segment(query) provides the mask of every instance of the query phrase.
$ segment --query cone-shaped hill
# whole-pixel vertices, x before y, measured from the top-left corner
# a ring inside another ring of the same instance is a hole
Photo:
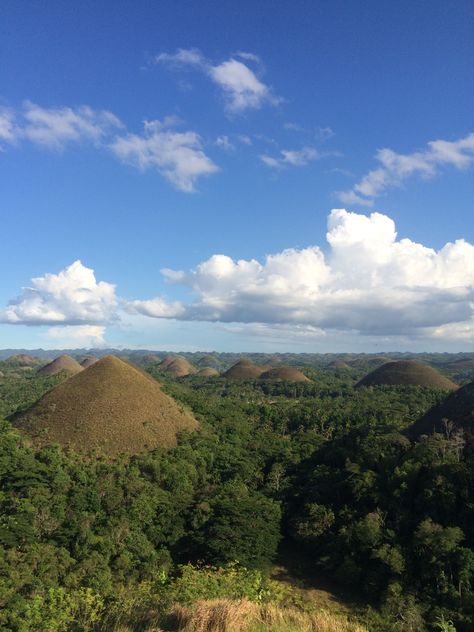
[[[42,367],[38,370],[38,374],[46,376],[54,375],[59,373],[63,371],[71,375],[78,373],[84,369],[75,359],[68,355],[62,355],[57,358],[48,364]]]
[[[410,360],[392,361],[384,364],[371,372],[360,380],[356,386],[398,385],[413,385],[450,390],[454,390],[458,388],[456,384],[441,374],[435,369],[418,361]]]
[[[13,355],[9,357],[5,360],[5,363],[11,366],[30,366],[38,364],[38,359],[33,357],[26,354],[16,354],[18,355]]]
[[[214,355],[208,354],[203,356],[197,361],[197,365],[200,367],[205,368],[216,368],[220,366],[220,362],[218,358],[217,359]]]
[[[245,359],[241,359],[223,374],[225,378],[230,379],[250,380],[254,379],[258,379],[267,369],[266,367],[259,367],[249,360]]]
[[[445,429],[444,424],[444,419],[453,422],[456,428],[462,429],[469,434],[474,435],[474,380],[450,394],[439,404],[432,408],[406,430],[406,434],[413,438],[417,438],[422,434],[430,434],[434,432],[439,432],[444,433]]]
[[[195,374],[196,370],[194,366],[189,363],[186,359],[180,356],[173,357],[167,357],[159,364],[159,368],[163,371],[175,377],[183,377],[191,374]]]
[[[112,456],[124,452],[133,454],[176,444],[177,431],[197,429],[198,423],[190,413],[184,410],[171,398],[163,393],[158,382],[138,369],[114,356],[106,356],[91,366],[52,389],[27,411],[15,417],[13,424],[32,438],[37,444],[56,443],[71,447],[77,451],[88,452],[95,449]]]
[[[298,382],[310,382],[309,378],[306,377],[302,372],[297,369],[293,367],[285,366],[279,366],[281,367],[274,368],[267,370],[260,375],[259,380],[279,381]]]
[[[328,368],[335,369],[350,369],[351,367],[344,361],[340,359],[336,359],[328,365]]]
[[[200,369],[197,374],[198,376],[207,377],[215,377],[219,375],[219,372],[214,368],[210,367],[207,367]]]
[[[98,358],[94,356],[86,356],[80,363],[80,364],[84,369],[89,367],[98,362],[99,358]]]

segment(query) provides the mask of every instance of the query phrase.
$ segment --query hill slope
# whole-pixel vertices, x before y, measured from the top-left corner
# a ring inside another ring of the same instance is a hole
[[[306,377],[302,372],[297,369],[293,367],[281,366],[282,367],[273,368],[265,371],[260,375],[259,379],[262,380],[278,381],[301,382],[310,382],[309,378]]]
[[[177,356],[173,357],[167,357],[159,364],[159,368],[163,371],[175,377],[182,377],[193,374],[197,372],[196,368],[185,359],[181,356]]]
[[[430,434],[434,432],[439,432],[444,433],[445,430],[443,420],[448,420],[454,423],[457,428],[462,429],[470,434],[474,434],[474,381],[460,388],[446,397],[444,401],[432,408],[424,415],[407,429],[406,432],[410,437],[415,438],[423,434]]]
[[[245,359],[241,359],[223,374],[224,377],[228,379],[240,379],[238,380],[256,379],[260,377],[267,369],[263,367],[259,367],[249,360]]]
[[[57,358],[48,364],[42,367],[38,370],[38,374],[46,376],[47,375],[54,375],[63,371],[72,375],[83,371],[83,368],[75,359],[68,355],[62,355]]]
[[[182,410],[174,400],[162,392],[157,382],[131,365],[113,356],[107,356],[48,392],[27,411],[14,419],[14,425],[28,434],[36,443],[43,444],[56,442],[79,451],[99,450],[112,456],[122,452],[137,453],[163,446],[172,446],[176,444],[176,433],[182,429],[192,430],[197,428],[197,422],[191,414]]]
[[[413,385],[450,390],[454,390],[458,388],[456,384],[431,367],[422,363],[411,360],[405,361],[394,361],[386,363],[371,372],[358,382],[356,386],[397,385]]]

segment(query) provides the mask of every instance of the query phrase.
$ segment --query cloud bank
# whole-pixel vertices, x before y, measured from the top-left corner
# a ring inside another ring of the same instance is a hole
[[[455,141],[438,140],[429,142],[425,150],[407,154],[400,154],[388,148],[380,149],[376,154],[376,160],[380,163],[380,167],[370,171],[350,190],[337,192],[338,199],[345,204],[357,204],[367,206],[372,206],[375,198],[379,196],[388,188],[399,186],[410,177],[417,176],[427,179],[435,177],[443,167],[450,166],[461,170],[469,168],[474,163],[474,132],[465,137]]]
[[[191,297],[189,301],[169,300],[162,296],[145,300],[118,298],[113,284],[96,280],[94,271],[77,261],[58,273],[38,277],[0,312],[0,323],[53,326],[49,336],[59,340],[63,329],[68,340],[95,340],[98,345],[104,339],[105,327],[125,318],[173,319],[183,321],[218,322],[237,335],[252,334],[267,339],[284,335],[303,339],[327,337],[329,341],[336,336],[346,334],[381,340],[417,340],[474,342],[474,246],[462,239],[447,243],[437,251],[408,239],[399,239],[392,219],[376,211],[368,216],[334,208],[328,217],[325,249],[315,245],[299,249],[291,248],[266,256],[262,262],[254,259],[236,261],[224,254],[215,254],[189,271],[162,269],[162,274],[168,284],[187,287]]]
[[[327,248],[326,254],[319,246],[287,250],[267,256],[262,263],[254,259],[235,261],[222,253],[214,255],[191,271],[161,270],[168,283],[187,287],[195,299],[190,302],[167,303],[163,298],[127,303],[130,311],[152,317],[238,323],[290,324],[332,331],[354,332],[365,335],[392,336],[422,336],[473,338],[474,274],[474,246],[461,239],[447,244],[438,251],[407,239],[398,240],[393,220],[379,212],[367,216],[349,212],[343,209],[333,209],[328,217]]]
[[[260,80],[252,69],[241,60],[252,63],[259,63],[259,58],[251,53],[238,53],[222,63],[214,64],[210,61],[197,49],[179,49],[174,53],[162,53],[156,56],[155,63],[164,64],[173,69],[191,68],[203,73],[220,89],[223,96],[226,111],[231,115],[240,114],[248,110],[262,108],[265,104],[276,105],[282,100],[275,96],[271,88]]]

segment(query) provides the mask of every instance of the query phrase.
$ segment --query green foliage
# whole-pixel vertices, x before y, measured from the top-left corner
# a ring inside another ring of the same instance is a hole
[[[54,446],[36,450],[26,445],[6,421],[0,428],[0,629],[22,632],[32,630],[86,630],[128,621],[133,615],[145,625],[148,611],[165,612],[173,600],[183,603],[212,598],[246,598],[256,602],[279,599],[273,584],[265,577],[281,543],[300,548],[311,572],[322,572],[353,588],[373,606],[367,618],[374,631],[438,629],[441,621],[463,632],[474,627],[474,502],[474,456],[453,448],[448,437],[434,436],[413,446],[400,431],[442,398],[441,391],[411,387],[353,388],[358,371],[326,372],[309,367],[304,371],[316,381],[310,384],[235,382],[194,377],[166,382],[165,389],[192,409],[201,422],[200,432],[182,435],[177,448],[112,460],[87,458]],[[50,384],[33,377],[8,378],[0,390],[0,403],[8,414],[26,405]]]

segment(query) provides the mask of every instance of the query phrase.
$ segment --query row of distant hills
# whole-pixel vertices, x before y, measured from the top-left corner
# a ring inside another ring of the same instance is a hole
[[[91,355],[91,350],[76,354],[76,358],[64,353],[51,360],[22,351],[17,352],[0,361],[0,380],[30,379],[58,377],[60,381],[48,389],[29,409],[17,411],[11,418],[12,423],[36,444],[58,443],[81,451],[100,450],[103,454],[116,455],[122,452],[135,453],[176,445],[177,432],[197,430],[199,422],[189,410],[163,391],[159,376],[174,379],[217,379],[256,382],[260,380],[299,383],[304,388],[318,388],[318,371],[325,370],[350,377],[349,387],[421,387],[438,389],[446,394],[441,403],[408,428],[406,433],[413,438],[436,431],[443,431],[445,420],[451,421],[469,435],[474,431],[474,361],[468,355],[452,354],[443,355],[444,367],[471,373],[465,380],[456,382],[436,367],[414,358],[359,355],[316,356],[318,362],[304,365],[300,354],[248,354],[225,368],[236,357],[229,354],[191,354],[194,364],[181,354],[161,356],[154,352],[132,353],[132,359],[126,354]],[[258,358],[264,364],[257,364],[250,355]],[[291,360],[299,362],[299,368],[290,364]],[[304,359],[308,361],[314,354],[305,354]],[[158,381],[150,372],[158,373]]]

